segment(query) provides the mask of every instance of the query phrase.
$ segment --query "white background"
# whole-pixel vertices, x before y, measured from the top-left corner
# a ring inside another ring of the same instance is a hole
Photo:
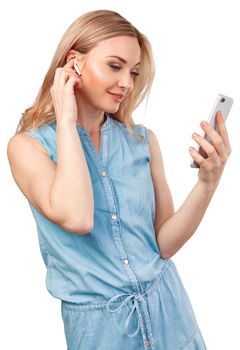
[[[64,333],[60,310],[60,301],[52,297],[45,288],[45,270],[38,244],[35,223],[26,200],[12,179],[6,156],[7,141],[13,134],[22,112],[31,105],[37,94],[58,43],[68,26],[84,12],[99,9],[109,9],[117,11],[129,20],[151,40],[156,64],[156,75],[146,112],[144,104],[134,114],[134,121],[150,128],[157,134],[163,155],[167,179],[173,196],[176,210],[180,207],[196,182],[198,170],[190,168],[189,146],[196,146],[191,137],[192,132],[201,132],[200,121],[208,118],[216,96],[221,93],[234,97],[234,104],[227,122],[232,151],[218,188],[200,225],[194,235],[173,258],[191,300],[198,322],[209,350],[240,349],[239,330],[240,296],[239,275],[239,241],[240,227],[239,223],[240,119],[240,100],[239,96],[240,64],[239,36],[240,28],[238,1],[206,1],[181,0],[136,2],[127,0],[115,1],[8,1],[0,8],[1,62],[1,128],[0,133],[1,149],[1,242],[0,246],[1,286],[0,310],[1,326],[0,349],[33,349],[66,349]]]

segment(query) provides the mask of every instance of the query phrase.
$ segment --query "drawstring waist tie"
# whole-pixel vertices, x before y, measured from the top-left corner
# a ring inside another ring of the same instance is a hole
[[[130,321],[131,317],[136,309],[138,313],[138,301],[143,301],[143,295],[147,294],[145,293],[141,295],[137,294],[122,293],[124,294],[119,294],[111,298],[108,302],[106,306],[107,310],[110,312],[115,312],[122,308],[128,301],[132,300],[134,304],[132,309],[127,318],[125,322],[125,328],[127,333],[129,337],[134,337],[138,332],[140,327],[139,324],[138,317],[136,317],[137,319],[137,323],[138,325],[136,331],[132,333],[128,333],[128,328]],[[117,299],[121,297],[122,296],[126,296],[126,297],[122,303],[116,308],[111,309],[110,310],[109,305]]]
[[[128,302],[131,300],[133,301],[133,307],[127,318],[125,322],[125,328],[128,336],[130,337],[134,337],[138,332],[140,327],[139,322],[142,318],[142,317],[139,306],[139,302],[143,302],[144,304],[143,306],[145,310],[147,310],[147,306],[145,301],[143,297],[144,295],[149,294],[154,290],[162,276],[164,271],[173,263],[168,260],[164,260],[165,264],[163,266],[160,274],[159,275],[150,287],[146,292],[142,294],[138,294],[124,293],[114,296],[107,302],[106,307],[109,312],[116,312],[120,309]],[[133,314],[136,309],[137,313],[136,317],[137,321],[137,328],[135,332],[131,333],[128,332],[128,327]],[[109,308],[109,307],[114,301],[123,296],[125,296],[125,298],[121,304],[116,308]]]

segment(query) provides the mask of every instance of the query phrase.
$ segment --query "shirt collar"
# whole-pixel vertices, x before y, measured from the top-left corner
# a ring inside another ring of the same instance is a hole
[[[112,118],[109,113],[105,112],[104,115],[106,118],[106,119],[102,125],[100,129],[102,131],[100,132],[105,131],[106,131],[110,129],[113,125],[114,122]],[[88,134],[88,131],[84,128],[78,125],[76,125],[77,128],[80,133]]]

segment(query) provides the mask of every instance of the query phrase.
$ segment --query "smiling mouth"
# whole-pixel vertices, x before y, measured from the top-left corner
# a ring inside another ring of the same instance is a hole
[[[125,95],[112,93],[108,91],[108,93],[112,96],[114,100],[121,101],[123,100],[124,96]]]

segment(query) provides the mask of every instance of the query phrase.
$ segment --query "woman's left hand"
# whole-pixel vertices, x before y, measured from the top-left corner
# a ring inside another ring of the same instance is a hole
[[[197,152],[194,148],[190,148],[189,151],[192,158],[198,163],[200,168],[198,173],[199,181],[203,183],[207,188],[214,190],[217,186],[219,182],[228,158],[231,152],[231,149],[226,128],[224,119],[222,113],[218,111],[216,118],[216,130],[208,123],[201,122],[201,126],[203,130],[207,135],[211,141],[211,143],[209,142],[203,137],[195,133],[192,137],[201,147],[206,153],[207,158],[205,158]]]

